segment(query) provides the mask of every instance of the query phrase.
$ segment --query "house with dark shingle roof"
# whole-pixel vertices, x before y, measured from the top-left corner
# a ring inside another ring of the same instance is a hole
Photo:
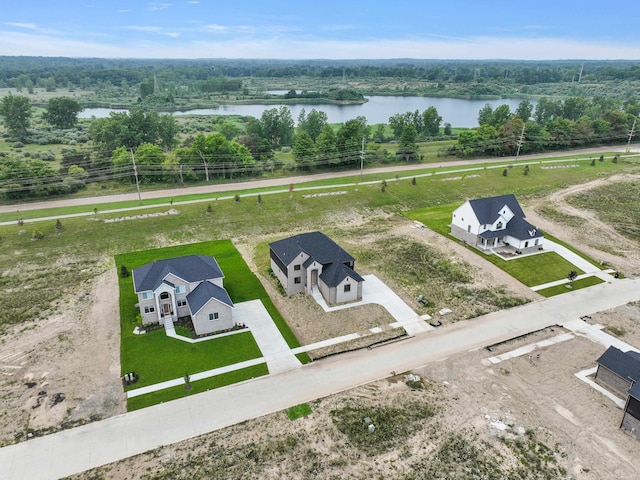
[[[518,252],[542,249],[544,234],[526,220],[524,212],[513,194],[508,194],[486,198],[469,200],[453,211],[451,226],[451,235],[465,242],[482,250],[486,250],[506,246],[511,246]]]
[[[297,235],[270,243],[271,268],[288,295],[294,295],[301,292],[310,294],[317,290],[321,293],[327,304],[338,304],[360,300],[362,296],[362,284],[364,280],[354,269],[355,259],[347,252],[326,235],[317,231]]]
[[[155,323],[166,325],[184,317],[190,317],[196,334],[201,335],[229,329],[234,326],[232,315],[233,303],[223,285],[224,276],[215,258],[201,255],[190,255],[180,257],[154,261],[133,270],[133,280],[135,292],[138,296],[138,303],[143,325]]]
[[[595,378],[598,382],[624,397],[632,386],[640,379],[640,357],[637,352],[632,351],[624,352],[613,346],[610,346],[597,361],[597,368]]]

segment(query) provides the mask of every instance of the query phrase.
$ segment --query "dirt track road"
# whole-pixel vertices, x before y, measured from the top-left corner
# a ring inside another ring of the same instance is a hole
[[[340,178],[354,178],[360,174],[360,170],[347,170],[349,171],[330,172],[272,179],[260,179],[248,181],[192,187],[145,191],[142,195],[143,199],[168,198],[178,195],[185,195],[205,193],[214,193],[259,188],[294,185],[303,182]],[[137,192],[122,194],[88,197],[0,205],[0,213],[62,207],[101,204],[126,201],[138,200]],[[482,163],[497,163],[511,160],[515,161],[515,157],[500,157],[500,158],[445,161],[441,163],[415,164],[368,169],[363,172],[367,174],[395,173],[423,168],[430,168],[466,166]],[[568,156],[580,154],[600,154],[610,152],[626,152],[626,145],[603,147],[596,148],[520,156],[518,162],[525,162],[543,158]],[[632,145],[630,149],[632,154],[640,150],[640,145]]]

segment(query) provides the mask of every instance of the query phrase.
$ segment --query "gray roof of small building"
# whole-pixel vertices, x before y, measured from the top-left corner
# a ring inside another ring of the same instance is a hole
[[[133,270],[133,276],[135,291],[137,293],[145,291],[154,290],[163,282],[167,275],[172,274],[190,283],[200,281],[218,278],[225,278],[215,259],[211,256],[195,255],[186,256],[154,261]]]
[[[484,225],[494,223],[499,216],[501,210],[506,204],[516,217],[524,218],[525,215],[517,200],[513,194],[508,194],[499,196],[470,200],[468,200],[480,224]]]
[[[211,299],[215,299],[233,308],[233,303],[226,289],[207,281],[204,281],[188,294],[186,298],[187,301],[192,314],[195,314],[203,308]]]
[[[347,252],[326,235],[318,231],[313,232],[304,233],[270,243],[270,247],[272,250],[285,265],[289,265],[302,251],[323,265],[336,262],[340,263],[353,262],[354,258]]]
[[[628,352],[624,352],[613,346],[610,346],[597,361],[598,364],[603,366],[625,379],[636,381],[640,380],[640,359],[638,359],[636,355],[632,355]]]

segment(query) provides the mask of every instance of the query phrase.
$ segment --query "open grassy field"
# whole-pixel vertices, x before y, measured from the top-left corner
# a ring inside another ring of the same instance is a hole
[[[262,204],[258,205],[254,199],[244,198],[240,202],[226,201],[212,202],[212,213],[207,215],[206,203],[179,205],[179,215],[164,216],[107,223],[80,218],[67,218],[62,221],[62,230],[56,230],[54,220],[23,225],[0,226],[0,269],[3,273],[0,281],[7,294],[0,297],[0,329],[50,315],[83,293],[86,284],[100,273],[114,267],[112,256],[118,253],[225,238],[262,235],[294,230],[315,230],[339,223],[344,216],[353,213],[367,217],[373,211],[400,213],[407,210],[441,208],[445,205],[455,205],[469,198],[514,192],[522,202],[562,187],[625,171],[637,171],[636,165],[621,161],[617,164],[606,163],[591,167],[586,161],[573,168],[549,169],[531,167],[529,176],[512,174],[504,178],[499,169],[479,170],[475,177],[435,176],[419,178],[414,187],[409,180],[389,181],[383,194],[379,184],[342,188],[347,194],[314,198],[303,198],[303,192],[264,195]],[[101,219],[123,217],[122,212],[99,215]],[[144,213],[164,212],[168,207],[153,207]],[[31,240],[35,231],[42,233],[42,239]]]

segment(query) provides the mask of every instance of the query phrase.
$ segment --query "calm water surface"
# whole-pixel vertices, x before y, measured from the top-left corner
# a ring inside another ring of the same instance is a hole
[[[307,113],[312,109],[321,110],[327,114],[329,123],[343,123],[358,116],[363,116],[367,118],[368,124],[388,123],[388,118],[397,113],[413,112],[417,109],[421,112],[431,106],[435,107],[442,118],[442,124],[448,122],[454,127],[478,127],[477,119],[480,109],[488,102],[493,108],[506,103],[513,113],[522,99],[507,98],[498,100],[475,100],[444,98],[409,96],[369,96],[366,104],[356,105],[307,104],[284,105],[290,109],[293,119],[297,120],[300,111],[304,108]],[[174,116],[194,114],[201,115],[241,115],[259,118],[266,109],[278,108],[283,105],[265,105],[251,104],[249,105],[222,105],[216,108],[196,109],[185,111],[167,112]],[[112,111],[127,111],[104,108],[89,108],[84,110],[79,114],[79,118],[100,118],[107,117]],[[532,100],[531,103],[535,106],[536,102]]]

